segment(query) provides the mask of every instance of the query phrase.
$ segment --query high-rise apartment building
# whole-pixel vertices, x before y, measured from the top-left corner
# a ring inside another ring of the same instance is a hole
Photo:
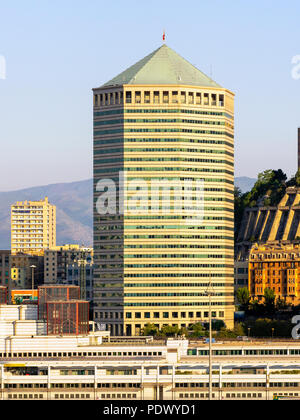
[[[47,196],[43,200],[37,201],[31,201],[17,202],[11,206],[11,250],[12,254],[23,253],[34,255],[43,255],[44,250],[52,247],[56,245],[56,206],[49,203]]]
[[[212,298],[212,316],[225,322],[228,328],[233,327],[233,288],[234,284],[233,263],[233,223],[234,143],[234,94],[216,83],[167,46],[162,46],[102,86],[93,90],[94,97],[94,319],[104,324],[114,334],[138,334],[147,323],[153,323],[160,328],[166,325],[188,326],[196,322],[209,320],[209,299],[207,293],[210,279],[214,294]],[[186,201],[190,204],[191,212],[185,206]]]

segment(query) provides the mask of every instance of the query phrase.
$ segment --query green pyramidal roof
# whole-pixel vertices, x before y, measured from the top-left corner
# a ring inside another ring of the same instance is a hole
[[[136,63],[120,74],[100,87],[116,86],[126,84],[132,85],[173,84],[178,84],[220,88],[221,86],[215,82],[179,55],[173,50],[164,44],[153,52]]]

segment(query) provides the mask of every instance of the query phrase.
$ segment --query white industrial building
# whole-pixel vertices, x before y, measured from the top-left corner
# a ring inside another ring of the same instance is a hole
[[[38,320],[37,305],[10,305],[2,304],[0,308],[0,371],[1,399],[33,400],[81,399],[120,400],[124,399],[143,400],[203,400],[208,398],[208,345],[201,340],[190,342],[185,339],[172,339],[156,341],[149,337],[111,337],[107,331],[97,331],[95,324],[91,322],[91,331],[85,335],[46,335],[46,321]],[[272,399],[274,395],[284,395],[300,399],[300,345],[296,339],[284,342],[218,342],[213,344],[213,399]]]

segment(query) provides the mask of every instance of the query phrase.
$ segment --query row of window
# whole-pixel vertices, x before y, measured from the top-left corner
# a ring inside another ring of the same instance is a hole
[[[230,399],[233,398],[239,398],[243,399],[250,398],[248,399],[258,398],[262,398],[262,393],[242,393],[232,394],[226,393],[226,398]],[[208,399],[210,394],[206,393],[207,394],[201,393],[179,393],[179,399]],[[212,393],[212,398],[219,398],[219,395],[217,394]]]
[[[125,316],[127,320],[132,318],[139,319],[145,318],[146,319],[154,318],[155,319],[167,319],[171,318],[172,319],[187,318],[191,319],[196,318],[194,322],[198,319],[206,318],[207,320],[209,317],[209,312],[205,311],[202,313],[198,311],[196,312],[171,312],[173,313],[166,312],[137,312],[133,313],[127,312]],[[119,312],[95,312],[95,318],[102,319],[123,319],[123,313]],[[215,318],[218,316],[220,318],[224,318],[224,311],[220,311],[217,313],[216,311],[212,311],[212,317]],[[150,353],[148,351],[148,355],[158,356],[162,354],[154,352]],[[138,355],[147,355],[143,353],[138,353]],[[190,355],[195,354],[190,351]],[[193,325],[192,323],[188,325]]]
[[[263,398],[263,394],[261,393],[226,393],[226,394],[222,396],[222,398],[235,399],[235,398],[240,399],[258,399]],[[207,394],[202,393],[179,393],[179,398],[182,399],[201,399],[199,398],[208,399],[210,394],[206,393]],[[275,395],[284,396],[295,397],[299,396],[299,393],[281,393]],[[212,396],[214,398],[219,398],[219,395],[213,393]]]
[[[182,123],[194,124],[217,125],[225,125],[227,124],[223,121],[218,121],[210,120],[206,121],[200,120],[195,120],[175,118],[171,119],[155,119],[151,118],[153,119],[113,119],[107,120],[107,119],[94,122],[94,127],[106,125],[110,125],[128,123],[154,123],[152,124],[161,123]]]
[[[228,230],[232,231],[235,230],[231,227],[225,226],[213,226],[209,225],[205,226],[200,226],[178,225],[123,225],[107,224],[97,225],[97,230],[102,231],[120,230],[121,227],[125,229],[184,229],[207,230]],[[138,214],[137,217],[138,219]]]
[[[4,353],[0,353],[0,358],[59,358],[96,357],[117,357],[121,356],[123,357],[152,356],[162,356],[162,352],[158,351],[137,352],[133,351],[120,352],[104,351],[99,352],[41,352],[35,353],[37,352]],[[83,370],[77,370],[77,374],[94,374],[93,372],[89,373],[83,373]],[[46,370],[44,373],[40,371],[40,372],[34,374],[42,374],[46,375],[47,374]]]
[[[124,103],[129,104],[171,104],[169,103],[177,104],[179,103],[184,104],[188,104],[210,106],[217,106],[224,107],[224,94],[198,92],[171,90],[173,91],[150,91],[126,91],[123,95],[123,91],[118,91],[94,94],[94,106],[97,107],[117,105],[120,105]]]
[[[258,349],[229,349],[227,350],[213,350],[213,355],[219,356],[246,355],[286,355],[290,354],[291,355],[300,354],[300,349]],[[193,349],[188,349],[188,355],[194,355],[205,356],[209,354],[209,350]]]
[[[134,303],[130,302],[126,302],[125,301],[124,306],[129,307],[139,306],[143,307],[152,306],[207,306],[210,304],[207,302],[142,302]],[[211,302],[212,307],[213,306],[223,306],[232,305],[235,303],[231,302],[223,302],[219,301],[221,302]],[[101,306],[106,306],[104,302]],[[107,304],[107,306],[112,306],[108,304]]]
[[[162,319],[174,318],[172,319],[184,318],[188,317],[189,318],[201,318],[201,312],[196,311],[198,312],[174,312],[170,313],[168,312],[164,312],[161,314],[158,312],[153,312],[152,317],[158,319],[159,319],[162,314]],[[135,312],[134,315],[136,319],[141,319],[143,314],[144,318],[151,318],[151,314],[150,312],[146,312],[142,314],[141,312]],[[126,319],[130,319],[133,318],[133,314],[127,311],[126,315]],[[224,317],[224,311],[220,311],[219,313],[219,317]],[[209,314],[208,312],[204,312],[204,318],[208,318]],[[218,315],[217,314],[214,310],[212,313],[212,317],[216,317]]]
[[[133,244],[123,246],[119,244],[114,244],[116,245],[107,244],[109,245],[100,245],[93,248],[96,249],[106,250],[117,249],[127,249],[131,248],[135,249],[142,248],[156,248],[154,249],[160,248],[164,248],[168,249],[171,248],[175,248],[186,249],[184,248],[193,249],[233,249],[233,246],[219,245],[211,245],[179,244],[144,244],[133,245]],[[69,270],[69,271],[70,276],[73,272]]]
[[[173,114],[180,113],[196,115],[219,116],[217,117],[224,116],[230,119],[234,119],[233,115],[226,112],[220,111],[215,111],[203,110],[172,108],[166,107],[168,108],[149,108],[145,109],[137,108],[139,109],[122,108],[110,110],[100,111],[94,111],[94,117],[99,117],[111,115],[122,115],[128,113],[134,114],[138,113],[138,114],[142,113],[150,114],[154,113],[155,114]]]
[[[221,388],[241,388],[245,387],[246,388],[259,387],[263,388],[267,386],[265,382],[257,383],[256,382],[252,383],[242,383],[244,382],[238,383],[229,383],[223,382],[221,385]],[[191,382],[187,383],[176,383],[175,386],[177,388],[208,388],[210,384],[206,383],[194,383]],[[219,388],[220,384],[218,383],[214,383],[211,385],[215,388]]]
[[[200,134],[217,135],[226,136],[232,139],[234,138],[233,134],[226,131],[204,130],[197,129],[171,128],[122,128],[120,129],[94,130],[94,136],[101,136],[118,134],[125,133],[189,133]]]
[[[163,167],[157,167],[151,166],[153,167],[137,167],[139,168],[131,167],[127,167],[126,170],[127,172],[132,171],[136,172],[140,171],[151,172],[162,172],[166,173],[166,171],[183,172],[208,172],[202,168],[192,167],[167,167],[169,168]],[[122,168],[116,167],[110,167],[99,169],[94,169],[94,173],[96,174],[113,172],[118,173],[124,169],[122,164]],[[227,160],[206,159],[202,159],[201,162],[211,164],[211,163],[218,164],[223,164],[227,165],[234,166],[233,162],[225,161]],[[224,201],[222,200],[215,200],[218,201]]]
[[[107,234],[104,236],[97,237],[97,239],[101,241],[104,240],[109,240],[130,239],[189,239],[193,240],[202,239],[221,240],[219,239],[229,240],[233,240],[233,238],[228,236],[204,235],[168,235],[170,234],[162,235],[158,235],[154,234],[148,235],[140,234],[142,235],[126,235],[122,236],[122,235],[119,236],[115,235]]]
[[[191,143],[202,144],[225,145],[233,149],[233,144],[224,140],[201,139],[197,139],[193,138],[194,139],[184,138],[156,138],[158,137],[150,138],[134,138],[118,138],[108,139],[94,140],[94,146],[101,145],[105,145],[118,144],[123,145],[128,142],[128,143],[132,142],[143,143],[148,142],[155,143],[164,142],[162,143],[168,142],[183,143],[181,142]]]

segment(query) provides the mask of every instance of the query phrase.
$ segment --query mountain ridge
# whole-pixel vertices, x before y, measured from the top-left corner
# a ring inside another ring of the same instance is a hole
[[[0,249],[10,249],[10,206],[17,201],[32,200],[40,200],[47,196],[51,204],[55,204],[57,208],[57,244],[74,243],[82,244],[89,246],[93,246],[93,179],[77,181],[63,183],[58,183],[32,187],[16,190],[0,192]],[[245,177],[235,177],[235,184],[244,192],[249,191],[257,179]]]

